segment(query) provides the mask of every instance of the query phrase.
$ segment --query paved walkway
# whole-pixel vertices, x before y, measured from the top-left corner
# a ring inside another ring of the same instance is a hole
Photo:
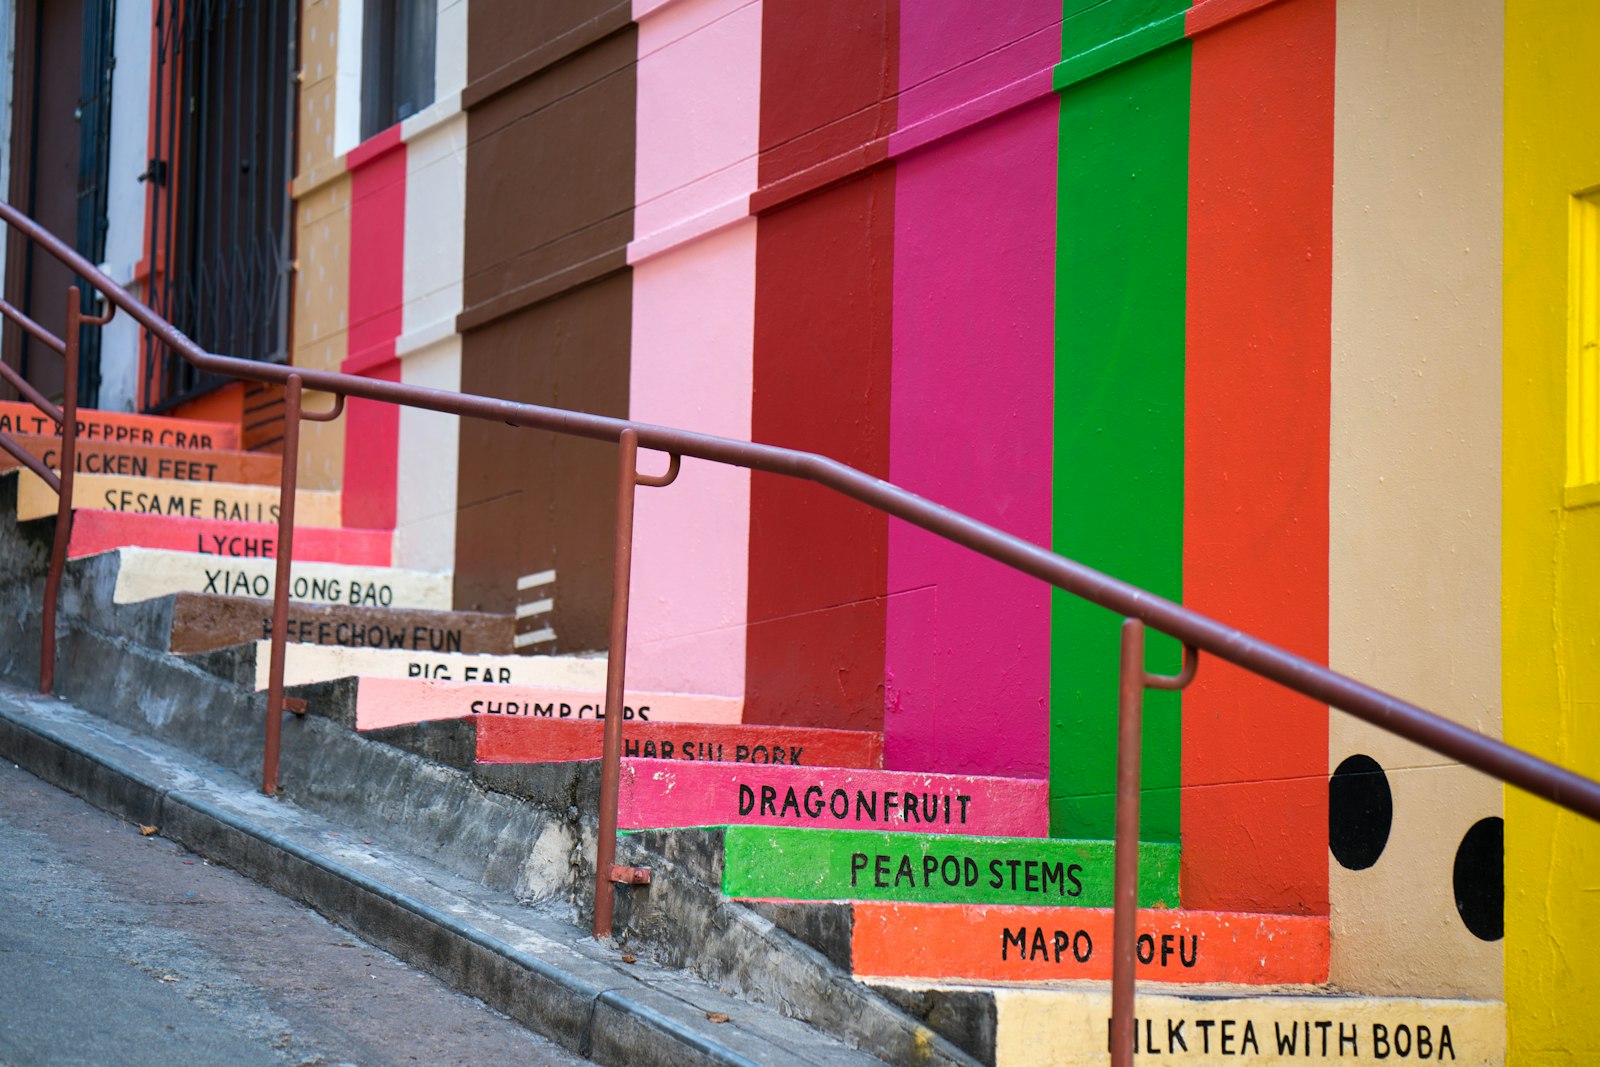
[[[0,760],[0,1005],[0,1066],[120,1064],[135,1067],[179,1064],[282,1065],[579,1065],[587,1062],[255,883],[96,809]]]

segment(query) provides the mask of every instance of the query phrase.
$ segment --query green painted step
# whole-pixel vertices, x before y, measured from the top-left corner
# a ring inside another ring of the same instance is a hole
[[[723,890],[728,897],[753,899],[902,901],[926,903],[1111,907],[1113,899],[1113,847],[1110,841],[821,830],[748,825],[725,827]],[[1144,907],[1178,907],[1180,846],[1170,843],[1140,844],[1139,904]]]

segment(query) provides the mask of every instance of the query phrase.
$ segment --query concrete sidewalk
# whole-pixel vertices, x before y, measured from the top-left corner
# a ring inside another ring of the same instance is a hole
[[[810,1064],[827,1067],[881,1062],[763,1005],[728,995],[684,971],[663,967],[595,941],[563,914],[527,907],[421,858],[391,848],[371,831],[332,822],[286,801],[265,798],[249,782],[200,758],[95,716],[59,699],[42,697],[0,683],[0,755],[116,815],[160,828],[161,836],[297,899],[405,960],[495,1007],[581,1056],[612,1064]]]
[[[356,1063],[365,1067],[425,1063],[445,1067],[514,1062],[544,1067],[579,1067],[588,1062],[292,902],[133,823],[116,818],[6,762],[0,762],[0,970],[0,1063],[66,1067],[163,1067],[176,1063],[224,1063],[246,1067]]]

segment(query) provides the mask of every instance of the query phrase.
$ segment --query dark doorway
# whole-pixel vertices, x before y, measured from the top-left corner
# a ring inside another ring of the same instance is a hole
[[[292,174],[296,4],[291,0],[156,0],[152,140],[155,151],[145,178],[153,185],[149,211],[150,305],[208,351],[243,358],[281,362],[287,359],[291,216],[288,187]],[[147,339],[145,355],[145,407],[152,411],[167,410],[220,385]]]
[[[77,234],[81,131],[79,106],[82,89],[85,0],[20,0],[16,8],[16,35],[9,201],[57,235],[69,239]],[[73,280],[73,273],[14,234],[8,234],[5,288],[7,299],[59,337],[64,330],[66,293]],[[46,396],[59,397],[62,391],[62,366],[59,356],[8,323],[5,328],[4,358]]]

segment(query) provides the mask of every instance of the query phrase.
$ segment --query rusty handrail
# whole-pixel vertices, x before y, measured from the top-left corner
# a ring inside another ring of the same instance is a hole
[[[21,447],[11,434],[0,431],[0,447],[43,480],[58,496],[57,519],[46,577],[41,614],[40,693],[49,694],[53,689],[56,658],[56,618],[59,601],[59,590],[69,545],[74,513],[73,496],[76,468],[78,369],[82,324],[103,325],[115,314],[115,303],[100,317],[83,315],[79,288],[74,284],[67,289],[66,339],[59,338],[4,299],[0,299],[0,313],[63,358],[63,402],[59,407],[45,397],[17,371],[0,360],[0,377],[13,386],[21,396],[58,425],[61,440],[59,474]]]
[[[1457,723],[1187,608],[822,455],[615,418],[327,372],[209,354],[52,234],[2,200],[0,217],[49,251],[192,365],[212,374],[285,385],[294,402],[288,414],[297,425],[301,390],[309,389],[548,431],[621,444],[627,471],[638,447],[663,451],[673,457],[673,472],[682,456],[813,481],[1137,622],[1139,647],[1144,624],[1179,640],[1186,648],[1185,675],[1168,679],[1133,670],[1130,632],[1125,629],[1123,691],[1185,684],[1201,650],[1600,823],[1600,783]],[[281,716],[282,624],[293,533],[282,521],[293,509],[295,456],[286,454],[280,508],[279,580],[276,593],[268,724],[270,766],[276,767],[276,730]],[[611,648],[617,669],[608,668],[607,721],[603,780],[615,788],[620,748],[623,649]],[[1137,894],[1116,889],[1117,958],[1132,951],[1132,908]],[[1132,966],[1116,969],[1114,1026],[1131,1027]],[[626,566],[619,557],[611,633],[626,636]],[[606,885],[615,879],[630,880],[622,868],[606,871],[597,864],[596,915],[611,913]],[[1121,748],[1128,749],[1138,735],[1124,699],[1119,713]],[[615,838],[616,797],[603,798],[601,836]],[[1137,835],[1136,806],[1133,819],[1119,818],[1117,854],[1130,851],[1125,831]],[[630,499],[634,484],[655,484],[633,472],[618,489]],[[1132,1047],[1119,1042],[1115,1063],[1128,1063]],[[1133,798],[1137,803],[1137,757],[1132,758]],[[264,781],[264,791],[272,793],[276,781]]]

